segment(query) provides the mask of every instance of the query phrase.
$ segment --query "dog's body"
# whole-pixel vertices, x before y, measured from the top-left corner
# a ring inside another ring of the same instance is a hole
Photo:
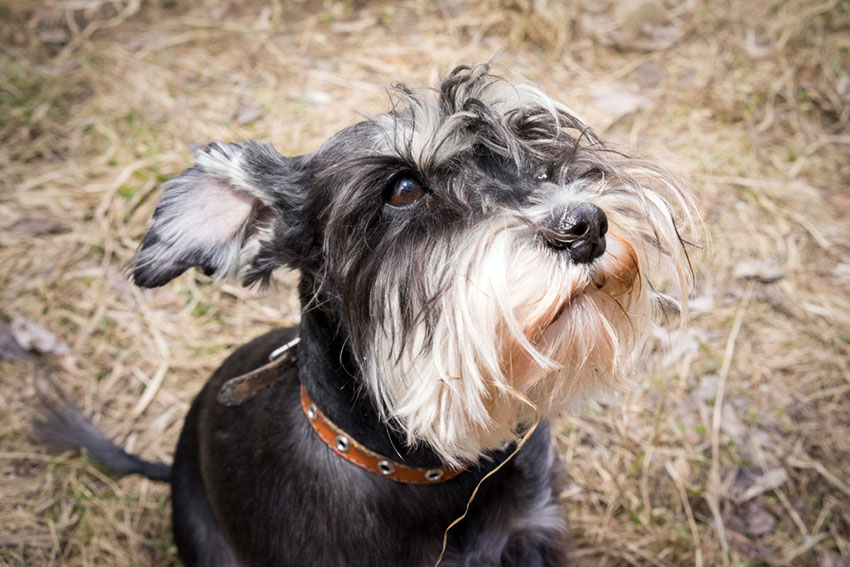
[[[670,201],[690,213],[690,199],[670,178],[652,166],[609,153],[574,114],[536,90],[495,79],[483,68],[457,68],[434,95],[399,87],[393,111],[341,131],[313,154],[286,159],[262,143],[214,144],[199,154],[197,165],[166,185],[151,228],[130,265],[137,285],[160,286],[194,265],[215,276],[237,275],[245,284],[265,280],[282,263],[301,270],[299,293],[304,307],[300,327],[274,331],[238,349],[214,375],[191,407],[169,476],[173,486],[174,528],[180,554],[188,566],[428,566],[436,561],[447,526],[462,514],[476,486],[481,488],[465,519],[449,532],[443,565],[565,565],[566,522],[559,506],[559,471],[545,419],[510,460],[517,436],[536,419],[617,387],[624,367],[646,334],[656,293],[647,276],[672,274],[684,290],[686,258]],[[464,471],[423,485],[397,482],[352,462],[319,438],[301,401],[302,388],[321,412],[351,439],[387,460],[381,466]],[[272,351],[298,336],[296,366],[241,405],[225,406],[218,399],[224,382],[264,365]],[[95,456],[123,471],[160,476],[106,445],[92,429],[70,427],[43,426],[58,444],[88,446]],[[484,476],[505,461],[505,465],[481,485]]]
[[[181,555],[188,566],[272,565],[287,566],[432,566],[439,555],[444,528],[463,513],[466,502],[482,475],[507,456],[510,449],[494,453],[492,457],[450,481],[429,486],[401,484],[356,467],[331,452],[311,429],[299,403],[299,382],[293,373],[238,407],[225,407],[215,400],[223,381],[264,364],[270,352],[296,334],[297,329],[281,329],[263,336],[237,350],[214,375],[190,409],[175,457],[172,480],[175,536]],[[483,485],[467,519],[451,531],[444,565],[500,565],[526,567],[563,564],[565,527],[557,489],[557,464],[546,427],[541,426],[514,459]],[[403,451],[403,440],[386,429],[366,399],[357,396],[350,379],[336,371],[323,342],[333,343],[331,336],[310,337],[324,332],[305,321],[302,326],[298,361],[314,370],[298,370],[298,378],[315,393],[313,399],[334,421],[366,445],[401,462],[396,449]],[[407,464],[426,466],[440,465],[432,452],[421,450],[404,454]],[[308,355],[307,344],[319,346]],[[247,558],[242,564],[235,557]]]

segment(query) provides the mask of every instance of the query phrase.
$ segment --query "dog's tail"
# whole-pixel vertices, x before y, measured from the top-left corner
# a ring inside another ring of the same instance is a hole
[[[123,450],[106,437],[56,386],[51,384],[49,378],[36,379],[36,389],[41,400],[41,408],[33,422],[33,433],[38,440],[51,447],[61,450],[77,450],[86,449],[92,458],[104,466],[108,471],[119,476],[138,474],[157,481],[169,481],[171,477],[171,466],[144,460]]]

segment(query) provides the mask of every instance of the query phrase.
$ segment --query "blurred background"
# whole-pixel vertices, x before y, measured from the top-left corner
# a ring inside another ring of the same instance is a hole
[[[145,480],[113,477],[84,456],[49,453],[30,439],[29,422],[35,402],[34,379],[49,373],[111,438],[149,459],[169,462],[184,414],[208,375],[235,346],[273,327],[298,322],[298,306],[291,289],[298,275],[281,270],[269,294],[211,282],[193,271],[162,289],[141,292],[120,272],[145,230],[162,183],[192,164],[191,150],[212,140],[263,139],[285,154],[310,152],[339,128],[387,108],[386,85],[397,82],[433,84],[456,64],[492,61],[506,74],[524,76],[578,112],[605,139],[624,152],[660,162],[693,185],[712,238],[711,247],[693,254],[696,278],[687,330],[670,323],[656,336],[654,352],[633,388],[616,400],[557,421],[552,431],[568,465],[566,501],[579,565],[790,565],[850,567],[850,131],[850,4],[845,0],[640,0],[320,1],[57,0],[40,3],[11,0],[0,5],[0,565],[179,565],[170,532],[168,487]]]

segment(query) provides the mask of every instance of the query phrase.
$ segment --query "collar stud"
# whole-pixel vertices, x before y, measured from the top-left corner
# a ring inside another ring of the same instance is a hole
[[[337,435],[335,439],[335,445],[337,450],[343,453],[347,453],[350,449],[350,444],[349,440],[346,436],[342,435]]]
[[[426,479],[432,482],[436,482],[442,479],[444,473],[442,469],[429,469],[425,474]]]

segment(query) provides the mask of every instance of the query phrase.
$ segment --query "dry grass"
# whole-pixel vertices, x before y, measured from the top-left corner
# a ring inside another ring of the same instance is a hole
[[[713,249],[700,260],[690,330],[660,336],[652,372],[618,402],[563,419],[555,429],[571,475],[566,493],[580,565],[850,565],[850,192],[850,32],[850,4],[837,0],[615,2],[500,0],[384,3],[179,1],[51,1],[38,8],[23,0],[0,6],[0,323],[22,316],[43,325],[70,346],[71,355],[43,355],[36,365],[0,361],[0,563],[11,565],[178,565],[168,526],[168,488],[136,478],[114,479],[84,457],[48,454],[27,437],[35,373],[50,371],[103,429],[126,447],[151,459],[169,461],[183,415],[207,375],[233,346],[276,325],[297,321],[291,273],[280,274],[276,293],[265,296],[188,274],[164,289],[140,293],[119,273],[145,229],[160,182],[188,166],[190,146],[214,139],[262,138],[284,153],[307,152],[342,126],[384,106],[383,87],[393,81],[429,82],[456,63],[491,59],[526,75],[581,112],[596,129],[632,154],[655,157],[693,181],[713,236]]]

